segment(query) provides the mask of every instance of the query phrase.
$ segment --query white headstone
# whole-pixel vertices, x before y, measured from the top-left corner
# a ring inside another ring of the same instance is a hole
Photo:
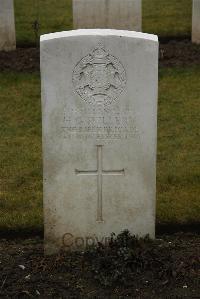
[[[14,50],[16,47],[15,28],[14,13],[14,9],[13,0],[0,0],[0,51],[5,50],[3,51],[7,51]]]
[[[193,7],[192,24],[192,42],[195,43],[200,44],[200,0],[193,0]]]
[[[141,8],[141,0],[73,0],[73,17],[74,29],[83,28],[107,28],[129,30],[142,31],[141,26],[142,15]]]
[[[78,249],[90,243],[105,242],[112,232],[119,233],[127,228],[131,233],[141,236],[148,234],[153,238],[155,231],[156,156],[158,63],[158,45],[157,36],[129,31],[107,30],[98,30],[79,30],[42,35],[41,40],[41,65],[42,87],[44,183],[45,246],[46,253],[50,254],[59,250],[63,245],[65,249]]]

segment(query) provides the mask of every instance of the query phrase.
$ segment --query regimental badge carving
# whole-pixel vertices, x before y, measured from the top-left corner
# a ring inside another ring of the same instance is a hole
[[[83,100],[90,104],[101,105],[105,106],[109,105],[118,98],[124,89],[126,84],[126,73],[124,68],[120,61],[106,50],[103,45],[99,44],[93,51],[79,61],[79,62],[75,67],[73,73],[73,83],[75,90]]]

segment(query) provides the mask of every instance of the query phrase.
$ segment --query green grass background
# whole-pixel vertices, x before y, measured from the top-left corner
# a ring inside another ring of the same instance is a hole
[[[73,29],[72,8],[72,0],[15,0],[16,37],[18,46],[23,46],[34,45],[36,41],[33,25],[36,20],[40,23],[40,27],[38,34],[39,35],[47,33]],[[192,0],[143,0],[142,12],[143,20],[143,32],[158,34],[160,36],[168,37],[171,36],[190,36],[191,34]]]
[[[0,176],[1,189],[0,194],[0,229],[42,229],[43,225],[42,210],[42,170],[41,127],[40,86],[40,78],[38,73],[33,74],[19,73],[2,73],[0,77],[0,134],[1,138],[0,149],[0,165],[1,169]],[[160,68],[159,93],[158,129],[158,153],[157,176],[157,223],[191,223],[199,221],[200,209],[199,199],[200,167],[198,152],[199,117],[200,95],[200,69],[193,67],[187,68]]]

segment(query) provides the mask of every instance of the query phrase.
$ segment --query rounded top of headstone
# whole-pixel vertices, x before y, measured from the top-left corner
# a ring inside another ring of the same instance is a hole
[[[41,35],[40,40],[41,42],[55,39],[59,38],[63,38],[81,36],[112,36],[127,37],[141,39],[151,41],[158,42],[158,36],[156,35],[139,32],[133,31],[124,30],[106,29],[79,29],[77,30],[65,31],[52,33]]]

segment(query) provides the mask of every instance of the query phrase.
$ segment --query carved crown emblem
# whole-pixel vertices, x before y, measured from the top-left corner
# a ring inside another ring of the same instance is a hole
[[[103,106],[109,105],[118,98],[124,89],[126,84],[126,73],[124,68],[120,61],[115,57],[105,50],[103,45],[99,44],[93,51],[79,61],[75,67],[73,71],[73,82],[74,88],[81,98],[90,104],[105,105]]]

